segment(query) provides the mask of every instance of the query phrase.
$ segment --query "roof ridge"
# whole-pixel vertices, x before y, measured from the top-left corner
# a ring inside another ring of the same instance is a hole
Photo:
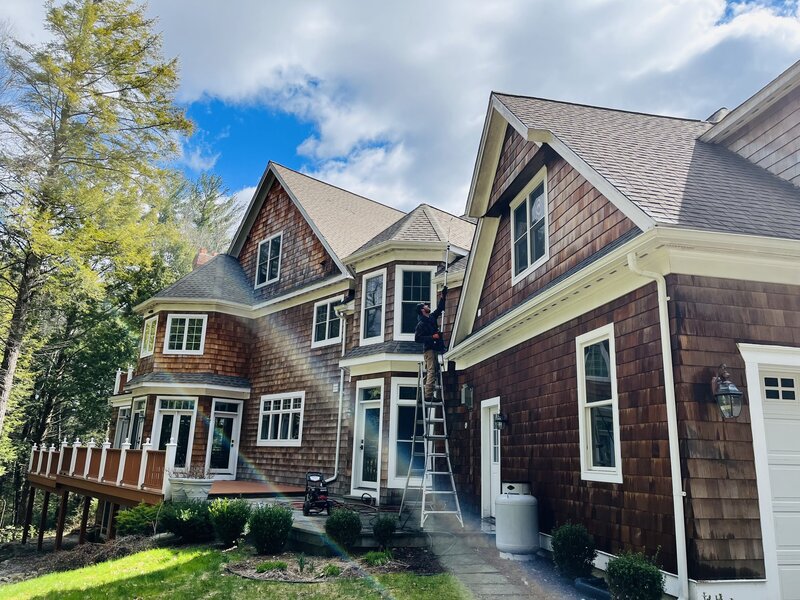
[[[198,267],[194,268],[179,278],[167,287],[160,290],[153,296],[167,292],[189,277],[199,273],[204,270],[217,261],[218,258],[227,257],[231,258],[238,263],[237,259],[225,253],[220,253],[215,255],[208,261]]]
[[[443,213],[455,219],[457,219],[473,226],[476,225],[462,215],[456,215],[433,205],[425,203],[422,203],[435,211]]]
[[[446,237],[436,218],[427,211],[432,208],[430,205],[425,204],[421,204],[422,211],[425,215],[434,231],[438,237],[439,241],[447,241]]]
[[[568,105],[599,110],[621,113],[632,114],[651,117],[689,122],[701,124],[708,124],[710,127],[712,124],[701,119],[694,119],[686,117],[681,117],[669,115],[663,115],[638,111],[600,106],[576,102],[565,101],[526,95],[492,91],[492,95],[535,100],[557,104]]]

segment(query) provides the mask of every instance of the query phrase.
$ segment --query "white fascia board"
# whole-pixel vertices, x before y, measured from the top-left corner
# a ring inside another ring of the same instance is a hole
[[[407,355],[397,354],[383,353],[365,357],[361,357],[356,359],[346,359],[340,362],[340,367],[344,367],[348,368],[351,376],[356,377],[373,374],[392,372],[398,373],[399,372],[416,373],[423,358],[422,354],[413,354]]]
[[[108,397],[108,404],[113,408],[126,407],[131,405],[133,398],[133,393],[125,393],[123,394],[119,394]]]
[[[132,308],[134,312],[143,315],[147,312],[158,312],[168,310],[182,310],[218,312],[246,317],[251,316],[252,306],[224,300],[183,297],[153,297]]]
[[[451,289],[462,285],[465,277],[465,271],[460,271],[456,273],[448,273],[447,278],[447,286]],[[444,271],[435,276],[432,281],[435,284],[440,285],[444,285],[445,281],[445,275]]]
[[[443,254],[447,246],[446,242],[422,242],[389,240],[375,245],[362,251],[358,251],[348,256],[345,260],[355,271],[359,273],[372,268],[378,264],[402,260],[417,260],[436,261],[441,258],[430,254]],[[465,255],[467,250],[451,247],[451,253]],[[391,257],[382,256],[389,253],[393,253]]]
[[[293,292],[258,304],[253,307],[250,318],[257,318],[285,310],[304,303],[321,299],[328,295],[346,291],[350,288],[352,277],[348,274],[340,275],[333,279],[302,288]]]
[[[351,368],[356,366],[378,362],[390,361],[397,362],[411,362],[418,363],[423,359],[422,351],[418,354],[409,354],[389,353],[385,352],[339,360],[339,368]]]
[[[144,395],[213,396],[217,395],[222,397],[238,399],[249,399],[251,388],[241,388],[228,386],[182,383],[162,383],[145,382],[128,386],[133,395],[139,396]]]

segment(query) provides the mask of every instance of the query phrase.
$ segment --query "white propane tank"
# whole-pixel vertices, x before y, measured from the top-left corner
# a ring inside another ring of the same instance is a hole
[[[501,557],[524,560],[526,556],[503,556],[503,553],[514,555],[531,555],[539,549],[538,502],[536,498],[530,495],[512,494],[506,493],[499,495],[496,500],[495,522],[496,546],[501,553]]]

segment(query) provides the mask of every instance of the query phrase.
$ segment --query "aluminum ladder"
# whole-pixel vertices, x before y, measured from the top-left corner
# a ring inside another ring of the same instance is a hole
[[[415,425],[412,440],[410,460],[400,508],[400,515],[405,510],[411,511],[415,506],[420,508],[420,528],[424,528],[427,517],[432,514],[454,514],[463,528],[463,519],[452,470],[443,396],[443,385],[442,366],[437,355],[438,367],[433,402],[427,402],[424,396],[424,385],[425,377],[424,362],[419,362],[418,371],[417,402],[415,406],[414,421]],[[423,459],[423,465],[419,465],[418,457]]]

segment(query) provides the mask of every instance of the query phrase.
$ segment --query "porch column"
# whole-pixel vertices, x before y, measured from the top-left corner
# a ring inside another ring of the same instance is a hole
[[[29,465],[28,472],[33,472],[33,465],[36,454],[38,447],[36,443],[34,443],[32,447],[32,448],[29,460]]]
[[[146,474],[148,454],[152,447],[151,443],[150,438],[146,438],[146,442],[142,444],[141,451],[142,452],[141,456],[140,469],[138,479],[138,489],[143,489]]]
[[[21,543],[26,544],[28,539],[29,531],[32,520],[36,489],[36,488],[30,485],[28,493],[27,505],[24,519],[24,523]]]
[[[68,443],[65,437],[61,444],[58,463],[56,473],[56,475],[60,474],[63,465],[63,461],[65,454],[65,450],[68,445]]]
[[[90,467],[91,457],[96,444],[93,437],[87,444],[87,451],[85,460],[84,471],[82,475],[84,479],[88,479],[88,475]]]
[[[80,546],[86,542],[86,533],[88,518],[90,510],[91,502],[91,496],[85,496],[84,499],[83,508],[80,526],[79,540],[78,542]]]
[[[52,460],[53,454],[55,451],[55,447],[52,443],[48,450],[48,454],[46,470],[45,474],[48,478],[51,474]]]
[[[59,509],[57,520],[55,544],[55,549],[60,550],[62,546],[63,534],[65,523],[69,494],[69,493],[66,489],[61,493]]]
[[[49,503],[50,492],[45,490],[42,505],[42,509],[40,519],[40,524],[39,528],[37,546],[37,550],[41,551],[43,546],[43,540],[46,523],[47,511]]]
[[[70,463],[69,472],[69,476],[74,476],[75,468],[76,467],[77,453],[78,448],[80,448],[81,444],[80,439],[76,438],[75,442],[73,444],[73,449]]]
[[[41,473],[44,455],[41,451],[39,454],[37,468],[36,472],[39,474]],[[42,450],[46,447],[46,443],[44,441],[40,444],[39,449]]]
[[[103,444],[102,442],[100,463],[98,477],[98,482],[103,482],[104,480],[105,467],[107,458],[107,452],[111,445],[111,444],[107,437]]]
[[[107,530],[107,540],[111,540],[115,539],[116,535],[116,519],[119,508],[119,504],[112,504],[111,510],[109,512],[109,520]]]
[[[115,484],[116,486],[120,486],[123,478],[127,452],[130,448],[131,445],[127,438],[126,440],[121,446],[120,459],[117,477]]]
[[[171,438],[169,443],[166,444],[165,449],[165,462],[162,489],[165,501],[171,499],[171,484],[169,474],[173,471],[175,462],[177,445],[173,437]]]

